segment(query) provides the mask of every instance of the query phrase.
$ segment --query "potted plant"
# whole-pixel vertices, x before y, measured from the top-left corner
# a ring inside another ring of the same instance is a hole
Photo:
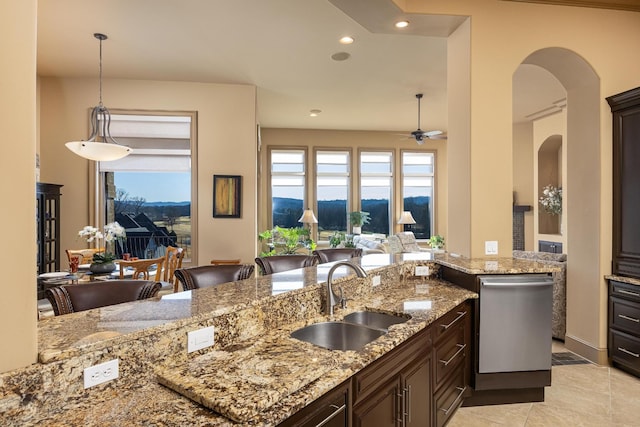
[[[336,248],[342,244],[345,240],[345,233],[343,232],[336,231],[331,235],[329,239],[329,243],[331,248]]]
[[[277,226],[272,229],[264,231],[258,234],[259,241],[266,241],[269,248],[269,252],[262,252],[260,256],[282,255],[295,254],[299,248],[305,248],[312,252],[316,248],[316,244],[310,236],[310,230],[300,227],[286,228]]]
[[[441,250],[443,249],[445,245],[445,238],[439,235],[432,235],[429,240],[428,243],[432,249],[437,250]]]
[[[87,242],[95,244],[97,248],[104,247],[104,252],[98,252],[94,254],[90,267],[90,271],[98,274],[109,273],[115,270],[116,267],[113,261],[116,259],[115,253],[110,251],[109,247],[111,243],[120,242],[126,239],[126,230],[117,222],[113,222],[105,225],[104,232],[95,227],[90,226],[86,226],[78,232],[79,236],[86,239]]]
[[[349,214],[350,223],[352,226],[352,230],[353,234],[361,234],[361,227],[366,224],[370,223],[370,216],[369,212],[359,211],[354,211]]]

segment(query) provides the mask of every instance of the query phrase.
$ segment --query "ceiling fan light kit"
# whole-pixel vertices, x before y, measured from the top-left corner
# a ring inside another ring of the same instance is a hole
[[[87,141],[72,141],[65,144],[67,148],[77,155],[90,160],[99,161],[108,161],[120,159],[130,154],[132,150],[128,147],[118,144],[116,140],[111,137],[110,130],[110,124],[111,118],[109,110],[102,104],[102,41],[107,39],[106,35],[99,33],[95,33],[94,37],[99,40],[100,44],[99,81],[99,104],[92,110],[90,119],[91,125],[91,133]]]
[[[440,130],[424,131],[420,128],[421,101],[423,94],[419,93],[415,95],[418,101],[418,125],[417,129],[410,134],[413,139],[420,145],[424,144],[425,139],[446,139],[446,135]]]

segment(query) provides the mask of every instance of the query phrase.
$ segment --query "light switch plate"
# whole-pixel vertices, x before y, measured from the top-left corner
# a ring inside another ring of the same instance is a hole
[[[497,255],[498,253],[498,241],[485,241],[485,255]]]
[[[415,269],[415,276],[429,276],[430,272],[430,270],[428,266],[416,266]]]
[[[119,377],[119,359],[115,359],[85,368],[83,376],[84,380],[84,388],[86,389],[105,382],[110,381]]]
[[[202,328],[194,331],[188,332],[188,340],[187,347],[188,353],[212,346],[214,345],[214,326]]]

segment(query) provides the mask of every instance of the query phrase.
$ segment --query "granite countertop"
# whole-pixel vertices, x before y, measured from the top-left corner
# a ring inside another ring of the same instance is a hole
[[[289,337],[290,332],[308,324],[326,320],[320,313],[324,285],[331,265],[323,265],[150,299],[45,319],[38,323],[39,362],[18,372],[4,374],[4,386],[0,385],[0,408],[4,419],[20,420],[17,425],[76,426],[165,425],[175,426],[192,425],[196,426],[275,425],[344,381],[467,299],[477,298],[477,294],[434,278],[440,264],[473,274],[507,274],[553,272],[555,267],[537,262],[507,258],[472,260],[447,254],[412,253],[408,254],[375,254],[365,256],[359,261],[370,277],[357,280],[350,269],[336,270],[333,283],[344,282],[348,297],[354,297],[347,310],[336,311],[337,320],[352,311],[367,309],[410,315],[410,321],[390,327],[389,332],[358,351],[330,351]],[[229,376],[223,381],[209,382],[216,387],[239,387],[219,410],[245,422],[237,423],[197,403],[203,397],[200,388],[218,372]],[[87,390],[82,390],[83,368],[115,357],[120,358],[121,379]],[[186,332],[212,325],[216,325],[216,346],[193,354],[186,354]],[[254,393],[245,381],[250,372],[253,380],[271,382],[262,395]],[[413,276],[413,265],[426,265],[432,268],[430,280]],[[382,277],[382,286],[371,287],[374,274]],[[243,372],[241,360],[254,364],[254,369]],[[264,372],[277,371],[276,378],[268,378]],[[179,389],[186,397],[157,382]],[[420,302],[420,309],[412,309],[415,302]],[[220,363],[226,356],[231,363]],[[310,373],[309,368],[324,366]],[[275,384],[276,395],[269,394]],[[276,386],[287,382],[284,389]],[[23,396],[32,396],[26,403]],[[211,369],[217,363],[220,369]]]
[[[605,279],[610,280],[614,280],[620,282],[637,286],[640,286],[640,279],[625,276],[611,275],[607,275],[606,274]]]

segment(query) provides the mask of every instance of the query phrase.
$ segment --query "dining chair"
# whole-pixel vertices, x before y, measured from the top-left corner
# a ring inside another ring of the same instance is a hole
[[[341,260],[349,259],[351,258],[362,257],[364,251],[360,248],[330,248],[326,249],[318,249],[313,251],[313,255],[317,257],[320,264]]]
[[[77,285],[63,285],[46,289],[45,296],[51,303],[55,316],[77,312],[112,305],[155,297],[161,288],[161,283],[154,281],[130,280],[110,280],[89,282]]]
[[[173,292],[178,292],[178,281],[175,275],[175,270],[182,268],[182,264],[185,252],[182,248],[168,246],[165,253],[165,257],[163,269],[163,281],[173,284]]]
[[[150,268],[156,265],[155,275],[153,280],[160,281],[162,277],[163,266],[165,261],[165,256],[156,258],[132,260],[127,261],[123,260],[118,261],[120,272],[119,279],[125,279],[125,269],[129,267],[135,269],[131,278],[133,280],[149,280],[150,276]]]
[[[183,290],[190,290],[218,285],[223,283],[234,282],[250,278],[254,271],[256,265],[250,264],[236,264],[232,265],[208,265],[175,270],[175,275],[182,285]]]
[[[314,266],[318,264],[318,258],[312,255],[274,255],[276,256],[260,257],[255,258],[255,262],[259,266],[262,275],[268,275],[284,271],[306,267]]]
[[[79,264],[89,264],[93,262],[93,254],[106,251],[104,247],[100,248],[75,249],[66,249],[65,251],[67,255],[69,263],[73,256],[80,256]]]

